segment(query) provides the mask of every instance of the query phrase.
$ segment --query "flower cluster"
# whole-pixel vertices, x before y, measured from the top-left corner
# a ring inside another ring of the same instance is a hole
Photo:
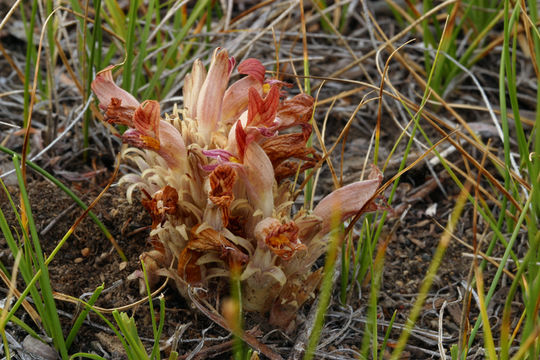
[[[236,62],[225,49],[215,49],[208,72],[199,60],[194,62],[191,73],[186,76],[183,90],[184,102],[182,110],[174,108],[172,115],[161,116],[159,102],[148,100],[141,103],[114,83],[111,66],[99,73],[91,85],[108,122],[128,126],[121,139],[129,146],[123,148],[122,155],[138,166],[139,173],[126,175],[120,180],[129,184],[126,197],[131,201],[135,188],[142,192],[142,203],[152,217],[151,237],[154,249],[142,255],[153,282],[162,274],[174,279],[181,293],[185,293],[188,284],[203,286],[212,278],[228,278],[233,268],[240,269],[244,310],[270,313],[270,323],[284,328],[293,320],[299,308],[313,293],[319,284],[321,271],[312,271],[313,263],[324,253],[332,221],[342,221],[369,207],[383,176],[375,169],[369,179],[340,188],[321,200],[312,211],[302,210],[292,214],[294,188],[287,179],[315,165],[320,158],[311,147],[305,146],[313,130],[309,122],[313,111],[313,97],[303,94],[284,100],[286,83],[265,77],[265,68],[257,59],[248,59],[239,64],[237,70],[243,77],[229,86],[229,79]]]

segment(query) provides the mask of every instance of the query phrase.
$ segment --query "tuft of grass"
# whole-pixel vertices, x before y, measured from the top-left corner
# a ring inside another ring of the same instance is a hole
[[[520,36],[526,35],[528,48],[523,51],[529,54],[535,74],[539,80],[540,38],[536,25],[538,20],[537,5],[534,1],[527,2],[527,8],[522,8],[526,2],[449,1],[439,5],[439,10],[445,6],[450,6],[444,27],[441,22],[442,17],[434,13],[436,6],[430,1],[423,1],[423,12],[432,14],[426,17],[416,10],[408,12],[393,6],[394,12],[412,23],[417,20],[424,26],[417,29],[423,40],[426,51],[425,72],[429,74],[427,80],[412,66],[407,65],[399,54],[395,56],[407,70],[411,71],[425,91],[421,104],[417,105],[390,85],[393,92],[380,90],[380,97],[395,97],[411,117],[412,130],[405,128],[390,153],[391,155],[405,135],[409,140],[396,179],[411,167],[405,167],[410,150],[418,134],[428,144],[455,183],[461,190],[461,197],[454,210],[455,215],[460,213],[467,202],[474,205],[474,212],[494,235],[489,243],[484,256],[497,265],[495,277],[486,278],[481,275],[488,264],[486,259],[473,266],[471,288],[475,285],[480,300],[477,304],[479,315],[472,329],[461,328],[466,347],[459,342],[450,346],[452,359],[464,359],[473,344],[482,343],[490,357],[509,358],[510,347],[520,348],[513,358],[538,358],[539,314],[540,286],[538,218],[539,151],[539,132],[526,127],[520,109],[517,56]],[[499,43],[502,47],[499,83],[500,119],[491,113],[498,126],[503,144],[503,158],[498,158],[489,144],[484,144],[472,131],[469,138],[458,131],[446,132],[437,125],[437,118],[422,112],[423,107],[433,108],[433,96],[437,100],[436,109],[442,106],[456,117],[467,130],[468,123],[439,96],[459,82],[462,74],[493,49],[493,43],[487,44],[483,40],[488,32],[493,32],[497,26],[504,27]],[[364,357],[376,358],[383,355],[378,344],[376,312],[378,283],[384,267],[380,267],[381,255],[373,251],[378,243],[381,248],[385,242],[379,238],[386,219],[386,212],[373,217],[367,216],[359,234],[357,249],[353,253],[354,261],[348,262],[349,247],[344,245],[340,297],[341,302],[346,301],[346,293],[353,285],[350,281],[350,273],[357,274],[357,279],[371,289],[367,323],[361,352]],[[480,327],[487,319],[486,310],[501,282],[501,275],[510,258],[516,265],[516,270],[511,273],[512,283],[503,313],[500,338],[496,339],[496,332],[484,330],[482,340],[478,336]],[[408,336],[413,326],[432,279],[436,274],[449,239],[445,234],[445,239],[439,247],[425,276],[424,282],[392,357],[397,359],[407,344]],[[420,119],[425,120],[459,151],[466,164],[465,170],[447,160],[438,152]],[[453,139],[455,134],[479,150],[488,161],[479,163],[466,149]],[[525,308],[517,318],[513,318],[512,301],[522,302]],[[496,263],[489,258],[496,248],[505,250],[502,260]],[[525,254],[521,258],[516,251],[519,236],[524,237]],[[464,34],[470,34],[465,46],[457,53],[456,40],[464,38]],[[392,204],[398,182],[394,181],[387,204]],[[540,122],[540,111],[536,108],[536,128]],[[494,166],[496,173],[487,170],[486,165]],[[464,317],[473,316],[467,306]],[[384,340],[385,347],[390,337],[388,330]],[[470,186],[476,188],[473,196],[469,191]],[[418,3],[411,1],[409,11]],[[475,243],[475,255],[480,245]],[[386,69],[380,76],[385,79]],[[372,224],[378,225],[371,231]],[[372,345],[370,354],[368,344]]]
[[[163,329],[165,318],[165,301],[163,296],[159,297],[160,306],[159,315],[159,325],[156,321],[152,296],[148,280],[146,269],[143,262],[141,262],[147,294],[149,305],[149,309],[151,316],[152,328],[154,336],[154,343],[149,355],[137,332],[137,327],[133,316],[129,317],[127,313],[119,311],[115,309],[112,313],[113,317],[117,324],[120,332],[123,339],[122,343],[128,359],[133,360],[160,360],[161,358],[159,343]],[[170,355],[169,359],[175,359],[178,355],[174,350]]]
[[[35,307],[35,311],[29,309],[28,302],[25,307],[32,316],[34,322],[38,327],[42,327],[46,334],[52,338],[55,347],[63,358],[67,358],[68,352],[54,298],[46,262],[41,247],[33,217],[31,208],[21,171],[18,158],[14,155],[13,160],[16,171],[19,187],[21,202],[21,211],[19,212],[2,181],[2,185],[19,223],[20,234],[17,234],[18,239],[15,238],[2,211],[0,209],[0,227],[12,254],[19,260],[13,271],[15,275],[18,268],[27,287],[25,292],[30,293]],[[23,292],[10,312],[2,315],[2,321],[0,329],[4,329],[7,323],[12,318],[13,313],[24,300],[25,296]],[[12,281],[11,286],[16,287]]]
[[[343,241],[343,229],[339,221],[340,217],[339,210],[335,211],[331,232],[329,236],[329,245],[326,254],[325,264],[323,270],[323,275],[320,293],[318,295],[318,302],[315,320],[310,334],[305,353],[304,360],[310,360],[314,358],[316,348],[320,338],[324,323],[324,318],[330,302],[333,286],[335,266],[338,258],[339,250]]]

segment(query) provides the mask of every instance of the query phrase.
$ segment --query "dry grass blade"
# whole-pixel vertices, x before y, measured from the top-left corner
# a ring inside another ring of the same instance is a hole
[[[61,45],[56,37],[55,36],[55,40],[56,48],[61,59],[69,74],[71,79],[74,83],[78,90],[81,95],[84,91],[82,86],[78,78],[75,74],[68,60],[64,51],[63,50]]]
[[[443,9],[457,2],[457,0],[449,0],[434,7],[428,11],[420,17],[411,22],[409,25],[396,35],[388,39],[388,38],[376,49],[372,50],[363,56],[352,62],[350,64],[331,74],[329,77],[333,78],[338,76],[349,70],[353,67],[358,63],[362,62],[376,54],[379,49],[383,49],[389,46],[391,51],[395,48],[391,45],[403,37],[409,35],[412,29],[417,26],[423,21]]]
[[[30,102],[28,106],[28,117],[26,120],[26,126],[22,150],[21,169],[23,180],[26,185],[26,162],[27,158],[30,135],[32,127],[33,110],[36,99],[36,94],[38,82],[38,76],[40,68],[40,62],[41,56],[37,56],[36,63],[34,69],[34,74],[32,84],[32,88],[30,92]],[[37,54],[41,54],[44,38],[47,32],[46,28],[49,22],[60,8],[57,8],[51,12],[44,22],[41,29],[40,37],[38,45]],[[21,206],[24,211],[24,206],[21,200]]]
[[[3,271],[0,271],[0,276],[8,288],[9,289],[8,294],[4,300],[4,306],[2,309],[0,320],[0,324],[5,324],[7,317],[9,309],[9,305],[13,296],[20,298],[21,294],[16,287],[16,281],[18,270],[18,266],[23,252],[19,251],[13,265],[12,273],[12,277],[10,280]],[[22,304],[24,308],[36,326],[40,327],[42,326],[41,319],[39,315],[32,305],[24,298]]]
[[[496,180],[495,176],[488,171],[456,141],[449,137],[448,138],[449,143],[457,149],[460,153],[463,156],[479,170],[500,192],[504,194],[507,199],[512,202],[513,205],[520,209],[521,207],[514,197],[506,190],[503,184]],[[477,135],[467,126],[473,135],[471,139],[457,129],[453,128],[439,119],[432,119],[426,112],[422,112],[422,117],[429,122],[432,127],[443,136],[447,136],[448,134],[440,125],[444,126],[453,132],[457,132],[471,144],[483,152],[486,152],[487,147],[479,140]],[[516,173],[511,172],[513,178],[529,191],[530,189],[530,185]],[[465,123],[465,120],[452,109],[448,106],[444,106],[451,112],[451,114],[460,120],[461,123]],[[497,163],[502,165],[501,160],[494,155],[487,151],[489,159]],[[407,105],[417,112],[420,110],[419,106],[415,105],[411,100],[405,101]],[[405,99],[393,86],[390,81],[387,83],[397,95],[396,96],[401,99]],[[433,93],[443,105],[446,104],[444,100]],[[414,78],[420,77],[415,73]],[[408,71],[413,71],[410,67]],[[427,84],[422,80],[423,84]]]
[[[465,241],[458,237],[454,234],[450,234],[451,238],[456,241],[470,250],[474,252],[477,252],[476,255],[472,254],[470,255],[474,258],[481,258],[489,262],[497,268],[501,265],[497,260],[481,251],[476,249]],[[514,279],[516,276],[507,269],[502,269],[509,278]],[[442,230],[446,231],[444,226],[436,220],[432,219],[433,222]]]
[[[438,146],[446,141],[449,141],[450,137],[455,133],[449,133],[444,137],[431,146],[427,151],[413,161],[413,162],[398,173],[394,175],[394,176],[381,186],[377,193],[377,196],[381,194],[396,180],[411,169],[413,168],[428,155],[435,150]]]
[[[275,2],[277,0],[267,0],[259,3],[244,11],[229,21],[231,25],[239,21],[248,15],[254,12]]]
[[[313,123],[313,129],[317,138],[318,142],[321,147],[322,153],[323,153],[323,157],[327,159],[327,163],[330,170],[335,189],[340,186],[340,182],[338,181],[334,167],[329,156],[330,155],[327,150],[323,132],[322,134],[315,120]],[[334,100],[326,113],[323,123],[323,131],[326,126],[331,110],[333,107],[335,100]],[[320,103],[316,100],[315,104],[314,113],[316,108]],[[316,186],[316,179],[313,188],[313,192],[315,192]],[[310,207],[313,208],[313,195],[312,198],[312,202]],[[317,94],[317,99],[320,93],[319,91]],[[317,171],[318,171],[322,168],[318,168]]]
[[[19,5],[21,1],[22,0],[16,0],[9,10],[5,15],[0,23],[0,31],[1,31],[13,14]]]
[[[6,50],[2,44],[0,42],[0,51],[9,64],[15,71],[21,83],[24,83],[25,79],[24,75],[17,64],[16,63]]]
[[[138,300],[129,304],[117,307],[111,308],[105,308],[97,306],[92,306],[93,309],[101,313],[106,314],[111,314],[115,311],[122,312],[135,308],[149,301],[149,297],[145,295],[145,297]],[[66,302],[74,304],[82,304],[80,299],[67,294],[55,292],[54,295],[55,299]],[[169,279],[167,278],[157,289],[152,292],[150,298],[154,298],[164,291],[168,283]]]
[[[316,170],[321,167],[326,160],[333,152],[345,136],[349,129],[352,123],[355,118],[356,114],[362,106],[376,99],[377,98],[371,98],[369,99],[363,100],[359,103],[340,133],[336,140],[332,146],[327,152],[317,163],[312,169]],[[310,180],[315,172],[315,171],[308,173],[303,182],[300,184],[299,189],[303,189]]]

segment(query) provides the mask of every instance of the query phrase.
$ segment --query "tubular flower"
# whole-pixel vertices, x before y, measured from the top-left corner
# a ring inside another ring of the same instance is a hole
[[[241,78],[228,86],[236,62],[225,49],[215,49],[208,71],[198,59],[194,62],[191,73],[186,76],[183,89],[184,105],[182,109],[174,108],[172,114],[161,115],[159,103],[148,100],[141,103],[114,83],[111,66],[100,72],[91,85],[109,122],[129,127],[121,137],[125,145],[121,155],[138,167],[138,172],[125,175],[120,181],[128,184],[127,197],[130,202],[137,188],[142,194],[142,203],[152,218],[151,236],[154,249],[140,256],[151,262],[152,283],[160,276],[168,276],[174,279],[180,292],[184,295],[189,283],[207,287],[210,282],[226,281],[232,269],[239,269],[245,310],[268,313],[272,323],[283,328],[290,327],[300,306],[309,299],[318,286],[322,273],[311,268],[327,248],[327,235],[336,221],[343,221],[360,212],[374,210],[373,200],[383,177],[375,168],[369,179],[351,184],[335,191],[320,201],[313,211],[303,210],[293,213],[294,188],[287,179],[301,171],[315,166],[320,159],[313,148],[306,146],[312,130],[309,122],[313,112],[313,98],[304,94],[285,100],[282,89],[288,85],[278,80],[265,79],[265,68],[257,59],[246,59],[237,67]]]

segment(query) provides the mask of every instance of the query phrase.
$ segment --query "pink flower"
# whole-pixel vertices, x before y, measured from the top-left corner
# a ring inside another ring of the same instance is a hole
[[[323,271],[312,271],[313,264],[326,250],[329,232],[334,224],[348,219],[358,213],[376,209],[373,201],[382,180],[380,172],[374,169],[368,180],[353,183],[335,191],[320,201],[314,210],[302,209],[293,213],[295,188],[286,179],[319,163],[320,157],[313,148],[306,145],[312,130],[310,122],[313,113],[314,99],[304,93],[287,100],[283,89],[287,84],[275,79],[265,80],[265,67],[257,59],[247,59],[238,65],[238,73],[244,76],[228,86],[236,62],[226,50],[218,48],[214,51],[208,71],[198,59],[193,63],[192,72],[186,76],[183,89],[184,103],[183,109],[174,108],[173,113],[162,118],[158,102],[150,100],[141,103],[114,83],[110,66],[99,73],[92,86],[108,122],[129,126],[122,136],[123,142],[131,145],[121,153],[139,168],[140,172],[126,175],[120,180],[131,184],[126,191],[129,200],[135,189],[140,189],[144,196],[142,202],[152,218],[153,250],[142,255],[150,264],[152,282],[157,281],[158,273],[175,279],[180,292],[185,294],[187,284],[206,285],[211,278],[227,278],[233,269],[240,270],[244,308],[249,311],[270,312],[271,323],[286,329],[298,310],[317,288]]]

